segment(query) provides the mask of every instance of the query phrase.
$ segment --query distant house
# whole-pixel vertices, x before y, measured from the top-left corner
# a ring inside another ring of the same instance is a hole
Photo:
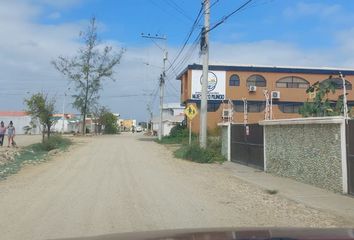
[[[118,122],[118,126],[119,126],[121,131],[129,131],[134,127],[136,127],[136,120],[134,119],[119,119]]]
[[[163,117],[162,126],[163,126],[162,130],[162,134],[163,136],[167,136],[169,135],[172,128],[177,125],[182,123],[183,122],[185,118],[184,113],[184,106],[182,106],[178,103],[168,103],[163,105]],[[152,119],[153,131],[157,133],[159,130],[159,126],[160,120],[159,116]]]
[[[63,114],[54,114],[53,118],[55,119],[55,122],[52,128],[53,131],[56,132],[61,132],[68,133],[75,132],[75,133],[81,130],[80,127],[82,119],[74,114],[64,114],[64,118],[63,119]]]
[[[8,125],[10,121],[12,121],[14,125],[16,130],[16,134],[40,134],[40,129],[38,121],[35,120],[29,115],[25,112],[21,111],[0,111],[0,121],[4,122],[6,127]],[[25,130],[28,129],[28,131]]]

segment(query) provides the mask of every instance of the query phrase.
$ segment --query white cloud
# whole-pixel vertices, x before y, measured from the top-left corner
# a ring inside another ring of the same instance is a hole
[[[341,13],[342,9],[341,5],[337,4],[312,3],[306,2],[298,2],[295,6],[286,8],[283,13],[286,17],[297,17],[310,16],[327,17],[339,14]]]
[[[328,52],[321,52],[316,50],[308,51],[303,50],[291,44],[279,42],[279,41],[266,40],[262,41],[244,43],[234,44],[212,43],[210,57],[212,62],[219,63],[228,63],[239,64],[260,65],[283,66],[285,65],[292,66],[310,66],[315,67],[327,65],[333,65],[332,60],[333,56]]]
[[[59,12],[54,12],[48,15],[49,20],[50,19],[59,19],[61,17],[61,13]]]
[[[37,4],[43,4],[57,8],[67,8],[78,5],[79,4],[83,2],[83,0],[33,0],[31,1]],[[90,0],[85,0],[86,2]],[[25,1],[27,0],[23,0]]]

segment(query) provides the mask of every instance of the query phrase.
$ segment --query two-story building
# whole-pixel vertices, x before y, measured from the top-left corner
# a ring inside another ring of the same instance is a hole
[[[208,88],[208,129],[212,130],[218,126],[216,124],[223,121],[223,110],[228,106],[232,105],[233,111],[233,122],[243,123],[245,118],[247,118],[248,123],[254,123],[265,119],[266,99],[264,92],[266,89],[272,99],[272,106],[271,110],[273,119],[281,119],[302,117],[298,113],[300,107],[309,97],[305,90],[315,82],[331,81],[335,82],[336,90],[335,94],[330,94],[330,99],[335,101],[339,95],[343,94],[343,82],[339,74],[342,73],[346,80],[346,85],[348,105],[350,107],[354,106],[354,94],[352,88],[352,83],[354,80],[354,69],[316,68],[294,67],[252,66],[228,65],[209,65]],[[181,104],[193,103],[200,109],[202,65],[194,64],[188,66],[177,76],[177,80],[181,81]],[[199,113],[193,120],[193,132],[199,132]],[[247,111],[243,108],[247,100]]]

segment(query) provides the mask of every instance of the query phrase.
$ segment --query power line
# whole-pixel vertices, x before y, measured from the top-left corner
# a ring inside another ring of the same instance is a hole
[[[185,48],[189,40],[198,24],[200,20],[201,14],[203,9],[203,5],[202,5],[193,23],[189,32],[186,37],[184,42],[181,48],[172,62],[170,66],[171,67],[168,67],[166,71],[167,71],[172,68],[174,64],[180,56]]]
[[[166,3],[174,9],[179,13],[188,19],[188,20],[193,21],[193,19],[184,12],[184,11],[175,1],[171,0],[166,0],[168,1],[163,1]]]
[[[218,0],[216,0],[210,5],[209,10],[220,1]]]
[[[235,10],[227,15],[223,17],[222,18],[219,22],[218,22],[212,27],[207,31],[209,32],[211,31],[223,23],[230,17],[236,13],[240,11],[253,1],[254,0],[249,0],[247,1]]]
[[[189,59],[193,56],[195,50],[196,50],[200,40],[201,34],[199,34],[192,44],[190,46],[188,50],[184,56],[185,57],[181,59],[174,68],[176,72],[179,72],[185,67],[185,63],[187,63]]]
[[[168,16],[171,17],[169,16],[172,15],[167,12],[165,7],[158,4],[153,0],[150,0],[150,4],[151,3],[157,7],[158,8],[164,13]],[[181,14],[185,17],[180,19],[182,19],[186,20],[186,16],[183,15],[183,14]],[[192,21],[188,18],[187,16],[188,21]],[[171,12],[173,11],[168,11]],[[178,16],[180,16],[179,14]]]

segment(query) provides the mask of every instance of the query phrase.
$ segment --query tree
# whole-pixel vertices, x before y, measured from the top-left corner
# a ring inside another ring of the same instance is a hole
[[[48,140],[50,137],[51,127],[54,125],[55,121],[53,117],[53,116],[55,109],[55,99],[53,98],[49,99],[48,96],[42,93],[38,93],[33,95],[28,99],[23,100],[27,106],[27,108],[26,112],[31,115],[34,119],[38,119],[40,124],[42,125],[42,141],[44,141],[45,134],[47,131],[47,136]]]
[[[118,129],[117,118],[113,113],[109,112],[104,112],[100,118],[100,121],[104,127],[104,133],[107,134],[116,134],[118,133]]]
[[[317,82],[310,86],[306,91],[306,93],[313,96],[313,98],[307,100],[304,104],[299,110],[299,113],[304,117],[314,117],[333,116],[337,116],[343,114],[344,110],[344,106],[343,101],[344,96],[343,94],[339,96],[336,102],[329,100],[329,95],[330,93],[334,94],[336,89],[335,84],[330,81],[321,83]]]
[[[103,119],[104,114],[109,112],[109,110],[108,108],[104,106],[94,105],[91,112],[92,112],[92,116],[94,120],[95,126],[95,134],[101,134],[102,128],[103,124],[104,126]]]
[[[86,31],[80,34],[84,44],[84,46],[79,49],[76,56],[72,57],[65,57],[59,56],[57,60],[52,62],[56,69],[69,79],[69,81],[74,83],[77,94],[72,96],[74,99],[73,106],[78,109],[83,117],[82,131],[85,135],[86,116],[90,111],[90,107],[97,103],[99,96],[99,91],[102,87],[102,80],[110,79],[114,81],[113,77],[114,71],[114,67],[119,64],[124,51],[121,49],[118,53],[114,52],[112,46],[101,46],[98,41],[96,21],[93,17]]]

